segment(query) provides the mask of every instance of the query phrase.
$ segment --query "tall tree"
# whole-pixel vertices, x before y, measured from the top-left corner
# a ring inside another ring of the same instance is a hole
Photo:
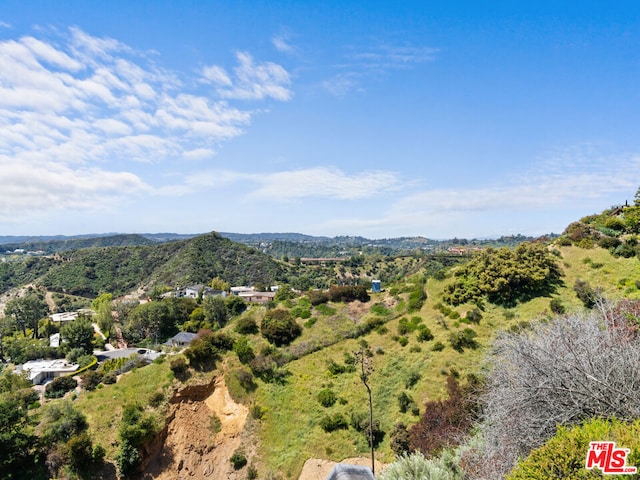
[[[62,339],[65,341],[64,346],[67,351],[76,348],[81,348],[88,354],[92,353],[93,349],[93,343],[94,329],[90,319],[80,314],[77,319],[64,325],[60,331]]]
[[[12,299],[7,304],[5,308],[5,315],[13,320],[22,333],[26,336],[26,329],[31,327],[33,339],[38,337],[38,324],[39,320],[47,315],[48,311],[46,303],[36,295],[31,294],[24,297]]]

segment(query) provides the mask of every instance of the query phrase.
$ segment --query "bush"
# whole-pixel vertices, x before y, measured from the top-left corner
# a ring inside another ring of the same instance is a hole
[[[89,370],[81,376],[82,385],[85,390],[91,391],[95,389],[102,381],[104,376],[101,372],[93,371]]]
[[[566,310],[562,302],[559,298],[554,298],[550,300],[550,309],[553,313],[557,315],[561,315],[565,313]]]
[[[230,458],[230,461],[234,469],[234,470],[238,470],[244,467],[247,463],[247,461],[246,457],[243,452],[236,450]]]
[[[493,368],[489,375],[483,399],[483,413],[486,420],[479,428],[485,440],[478,459],[479,465],[501,465],[502,471],[492,473],[503,474],[516,464],[517,459],[527,457],[531,451],[556,434],[557,425],[571,426],[596,416],[630,421],[640,417],[640,371],[637,366],[640,356],[636,318],[640,312],[640,305],[636,302],[625,302],[615,305],[607,305],[586,317],[573,315],[533,324],[527,331],[520,333],[503,333],[496,339],[491,361]],[[518,411],[517,417],[510,413]]]
[[[409,389],[415,386],[421,378],[422,378],[420,373],[415,371],[410,373],[405,381],[405,386],[408,390]]]
[[[573,287],[577,297],[582,302],[585,307],[590,309],[594,307],[599,296],[600,296],[600,292],[592,287],[588,282],[583,280],[577,279]]]
[[[380,480],[461,480],[465,478],[464,472],[458,465],[459,459],[448,452],[444,452],[440,458],[430,459],[425,458],[421,453],[416,452],[411,454],[403,454],[393,463],[386,468],[378,478]]]
[[[437,341],[432,345],[431,349],[432,351],[437,352],[444,350],[445,346],[442,342],[438,341]]]
[[[464,348],[476,349],[479,345],[475,339],[477,335],[475,331],[469,328],[466,328],[462,331],[452,332],[449,337],[449,341],[453,349],[461,353],[464,352]]]
[[[396,456],[401,456],[401,455],[409,453],[410,449],[410,438],[409,433],[406,426],[402,422],[398,422],[395,426],[390,433],[391,442],[390,445],[392,450]]]
[[[302,333],[301,327],[297,324],[289,311],[282,309],[273,309],[266,313],[260,328],[262,335],[268,340],[278,346],[289,344]]]
[[[399,409],[401,413],[406,413],[415,403],[413,399],[406,392],[402,392],[397,396],[398,401]]]
[[[259,331],[256,321],[252,317],[246,316],[239,318],[236,322],[235,327],[235,331],[240,334],[245,335],[253,334],[257,334]]]
[[[45,398],[60,398],[70,391],[74,390],[77,386],[78,382],[73,378],[69,376],[64,376],[60,377],[54,378],[54,380],[46,385],[45,390]]]
[[[621,448],[627,448],[631,450],[626,462],[627,465],[640,466],[640,419],[630,424],[616,420],[594,419],[579,427],[569,428],[559,427],[557,433],[542,446],[532,451],[530,455],[516,466],[507,477],[508,480],[545,480],[551,478],[568,478],[575,479],[600,477],[594,472],[585,469],[585,460],[590,442],[600,440],[614,441]]]
[[[317,397],[318,402],[324,407],[327,408],[332,406],[337,402],[337,397],[334,391],[329,388],[324,388],[318,392]]]
[[[469,432],[477,416],[477,403],[475,399],[475,392],[477,385],[474,381],[461,388],[457,380],[451,374],[447,379],[447,387],[448,397],[443,400],[427,402],[422,416],[419,422],[409,429],[411,449],[418,450],[424,454],[430,456],[438,453],[444,448],[453,446],[457,442],[461,440],[465,434]]]
[[[178,357],[170,361],[170,368],[176,377],[179,377],[187,372],[188,366],[186,360],[182,357]]]
[[[551,294],[560,282],[562,273],[559,266],[554,258],[543,245],[536,243],[522,243],[514,249],[504,248],[496,249],[488,248],[477,255],[467,264],[456,272],[456,280],[445,286],[443,300],[452,305],[458,305],[486,297],[491,303],[507,306],[515,305],[518,301],[526,301],[536,297]]]
[[[338,413],[333,416],[325,415],[321,418],[319,424],[322,429],[326,432],[331,432],[340,429],[345,429],[349,427],[347,421],[343,415]]]
[[[235,343],[233,349],[237,355],[241,363],[246,364],[252,361],[255,357],[254,351],[251,347],[247,338],[242,335]]]
[[[418,342],[422,342],[429,341],[433,340],[434,337],[430,329],[425,325],[420,325],[418,328],[417,338]]]

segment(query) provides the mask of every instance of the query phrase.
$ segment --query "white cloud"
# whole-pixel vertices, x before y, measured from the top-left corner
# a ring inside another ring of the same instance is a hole
[[[86,169],[73,169],[57,164],[46,163],[35,165],[19,162],[10,162],[0,156],[0,183],[3,187],[0,191],[0,219],[27,216],[46,210],[83,209],[93,209],[105,203],[112,202],[120,198],[147,191],[149,187],[137,176],[127,172],[111,172],[94,168]]]
[[[333,67],[339,71],[329,79],[320,83],[321,87],[333,96],[342,97],[351,92],[363,92],[362,85],[367,78],[377,77],[378,78],[386,75],[393,71],[410,69],[420,64],[434,60],[439,50],[435,48],[405,44],[398,45],[390,44],[374,44],[376,45],[356,46],[348,47],[343,61]]]
[[[0,21],[0,28],[11,28],[11,25],[9,23],[2,21]]]
[[[195,78],[180,79],[177,74],[162,69],[148,59],[148,54],[139,52],[115,39],[94,37],[74,26],[62,34],[47,32],[0,41],[0,200],[0,217],[27,213],[35,209],[98,208],[106,202],[143,192],[158,191],[133,171],[143,171],[135,165],[205,161],[212,158],[221,143],[243,134],[255,112],[244,107],[238,108],[231,104],[234,99],[259,100],[267,97],[283,100],[291,98],[289,75],[283,67],[269,62],[256,64],[248,53],[238,54],[239,65],[233,70],[233,79],[229,78],[222,67],[210,67],[202,73],[221,90],[218,98],[203,95]]]
[[[208,66],[202,70],[203,80],[217,86],[217,91],[220,96],[227,99],[246,100],[259,100],[270,98],[281,101],[287,101],[291,99],[293,94],[289,87],[291,83],[289,74],[283,67],[273,62],[255,63],[252,56],[246,52],[238,52],[236,55],[239,65],[233,69],[233,78],[227,74],[225,70],[217,66]]]
[[[196,189],[206,189],[217,188],[240,182],[245,183],[248,193],[246,197],[253,200],[257,199],[276,202],[284,202],[306,198],[324,198],[340,200],[357,200],[371,197],[377,194],[398,190],[401,181],[395,173],[384,171],[365,171],[349,175],[335,168],[318,167],[314,168],[268,173],[250,173],[228,170],[202,171],[185,179],[185,192],[192,192]]]
[[[280,52],[289,54],[295,52],[295,47],[290,44],[289,41],[288,35],[284,34],[280,34],[272,37],[271,41],[274,47]]]

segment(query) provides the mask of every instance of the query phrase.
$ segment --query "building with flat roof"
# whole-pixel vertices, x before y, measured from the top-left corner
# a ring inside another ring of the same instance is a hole
[[[34,385],[42,384],[57,377],[72,373],[79,369],[79,364],[70,364],[64,359],[44,360],[42,359],[29,361],[18,367],[18,371],[24,371],[28,372],[28,377]]]

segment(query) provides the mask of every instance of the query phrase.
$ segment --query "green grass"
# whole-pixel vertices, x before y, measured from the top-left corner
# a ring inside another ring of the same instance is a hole
[[[169,367],[169,361],[158,363],[153,363],[145,367],[136,369],[121,376],[116,384],[104,386],[91,392],[82,391],[75,404],[87,417],[94,443],[100,444],[106,449],[106,459],[113,459],[117,449],[115,445],[119,425],[124,405],[138,403],[146,407],[154,394],[159,391],[167,391],[173,383],[173,374]],[[165,405],[160,405],[157,410],[161,414],[165,414]]]
[[[401,392],[406,391],[422,410],[426,401],[442,398],[446,393],[446,375],[457,371],[462,381],[468,373],[479,373],[487,350],[498,331],[507,329],[521,322],[526,322],[550,315],[549,301],[556,296],[560,297],[568,312],[584,309],[572,288],[577,278],[588,281],[593,287],[600,287],[609,298],[640,297],[635,281],[640,279],[638,258],[614,258],[605,250],[598,248],[586,250],[575,247],[562,247],[559,261],[564,271],[563,283],[552,296],[537,298],[510,309],[485,303],[481,321],[476,325],[445,318],[446,328],[441,323],[442,314],[433,306],[442,300],[442,287],[451,280],[451,276],[441,281],[429,279],[426,286],[428,297],[421,311],[404,316],[419,316],[434,335],[434,340],[420,344],[416,339],[416,332],[407,333],[409,343],[404,347],[392,339],[397,333],[399,317],[386,323],[387,333],[381,335],[374,331],[364,337],[373,351],[382,350],[384,354],[374,355],[374,372],[371,377],[374,402],[374,417],[380,420],[383,429],[387,434],[398,420],[410,426],[419,419],[409,412],[400,414],[397,398]],[[289,478],[297,478],[307,458],[325,458],[338,461],[351,456],[367,455],[368,445],[364,437],[352,428],[326,433],[317,425],[323,415],[341,413],[349,418],[351,410],[367,412],[366,391],[355,372],[331,376],[327,370],[326,362],[329,358],[342,365],[344,353],[358,350],[358,340],[343,340],[325,349],[303,357],[286,365],[292,374],[285,385],[260,384],[255,396],[256,403],[267,410],[260,427],[261,455],[268,466]],[[343,306],[331,306],[337,310],[334,317],[319,319],[297,342],[309,341],[320,336],[331,339],[350,321]],[[480,348],[459,353],[450,347],[449,334],[471,327],[476,333]],[[317,392],[329,386],[344,400],[327,409],[317,404]],[[387,462],[393,460],[388,433],[377,450],[376,457]],[[418,371],[422,378],[408,391],[404,385],[410,373]],[[463,317],[476,305],[468,304],[452,308]],[[431,345],[440,340],[446,347],[442,352],[431,352]],[[400,307],[393,311],[397,316],[405,313]],[[399,292],[409,290],[400,285]],[[592,262],[583,262],[587,256]],[[406,294],[402,293],[400,306]],[[418,345],[422,351],[415,351]]]

